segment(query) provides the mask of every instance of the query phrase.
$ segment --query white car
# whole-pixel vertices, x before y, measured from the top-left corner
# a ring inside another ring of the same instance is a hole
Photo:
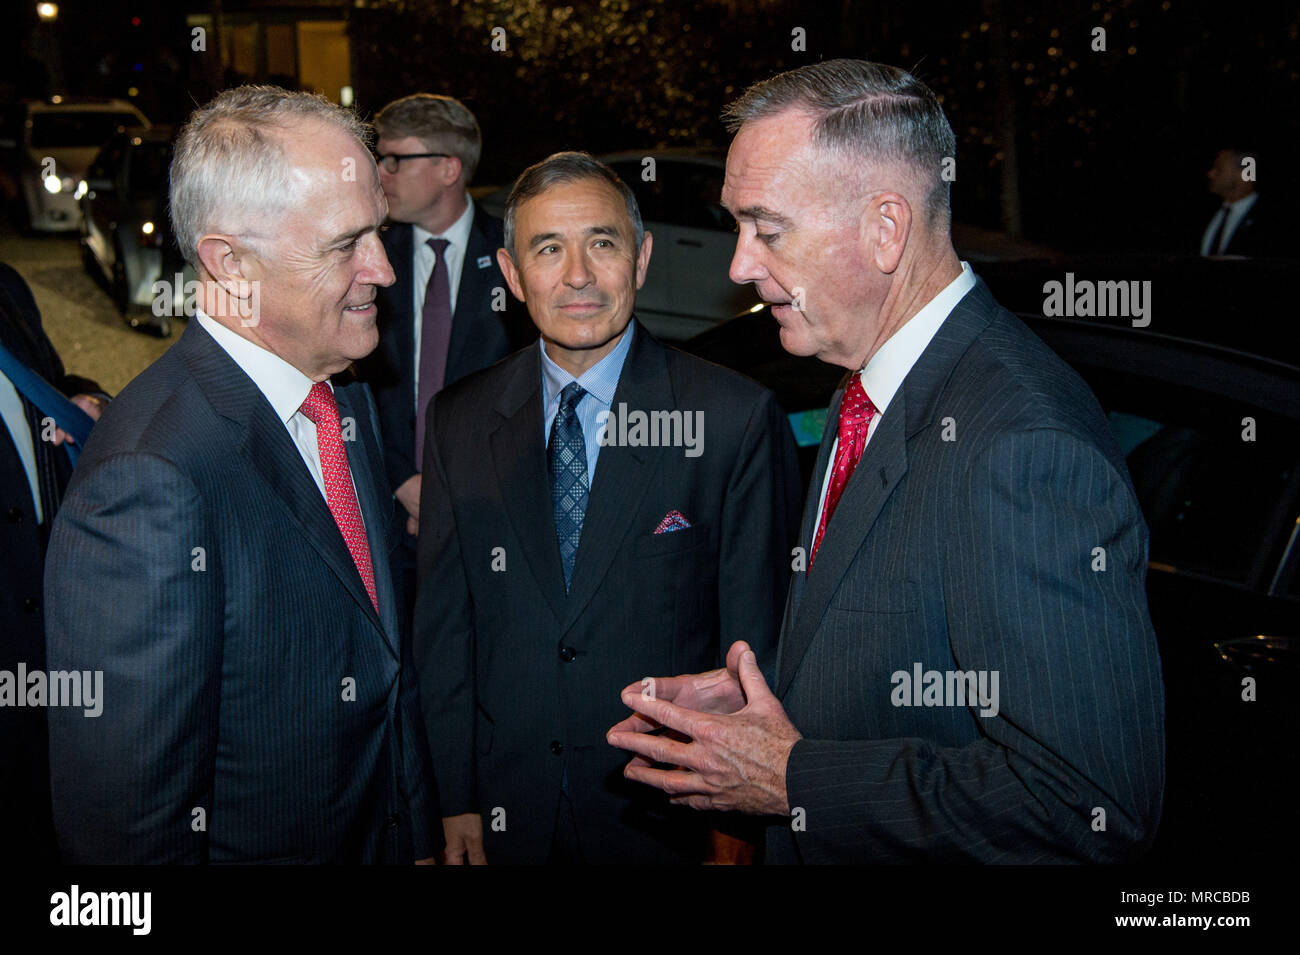
[[[74,193],[99,150],[117,130],[129,127],[150,128],[150,122],[135,106],[125,100],[106,100],[66,102],[28,101],[19,105],[0,141],[0,147],[13,157],[19,201],[27,230],[46,232],[78,230],[80,215]]]

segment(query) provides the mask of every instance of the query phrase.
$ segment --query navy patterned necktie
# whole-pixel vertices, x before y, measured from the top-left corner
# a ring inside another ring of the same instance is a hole
[[[559,408],[552,424],[548,446],[548,464],[550,476],[554,516],[567,593],[571,581],[589,493],[589,481],[583,432],[576,411],[577,406],[586,393],[577,382],[572,382],[561,391]]]

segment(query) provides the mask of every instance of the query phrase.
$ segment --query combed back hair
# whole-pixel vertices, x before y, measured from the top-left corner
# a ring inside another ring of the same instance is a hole
[[[215,232],[233,233],[247,221],[250,212],[274,213],[297,206],[285,155],[285,132],[300,122],[318,121],[335,127],[355,139],[368,152],[371,130],[352,110],[337,106],[321,95],[262,85],[247,85],[225,91],[192,113],[176,139],[170,171],[169,211],[174,234],[184,258],[198,270],[197,244],[204,235]]]
[[[472,179],[480,159],[482,147],[481,129],[473,113],[458,100],[449,96],[420,93],[392,101],[377,114],[374,121],[379,137],[387,139],[419,138],[429,152],[445,152],[458,158],[462,166],[462,182],[467,186]]]
[[[635,234],[636,250],[640,251],[644,237],[644,227],[636,198],[629,186],[607,165],[585,152],[567,151],[554,154],[526,169],[515,182],[507,200],[504,223],[504,242],[508,253],[515,259],[515,233],[517,209],[520,204],[541,194],[555,185],[588,180],[596,180],[606,183],[622,197]]]
[[[943,178],[943,159],[955,156],[955,135],[935,95],[926,85],[906,71],[891,66],[852,59],[836,59],[798,68],[756,83],[723,110],[722,119],[732,134],[748,123],[797,108],[814,116],[813,144],[855,164],[899,163],[911,169],[928,188],[924,200],[929,223],[936,228],[950,224],[950,182]]]

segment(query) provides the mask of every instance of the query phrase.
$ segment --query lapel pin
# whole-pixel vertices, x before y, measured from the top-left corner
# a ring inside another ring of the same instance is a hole
[[[486,255],[478,257],[477,264],[478,268],[482,269],[490,267],[491,263],[491,257]]]

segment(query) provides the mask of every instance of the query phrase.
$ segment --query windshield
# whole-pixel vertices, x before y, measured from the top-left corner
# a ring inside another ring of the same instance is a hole
[[[83,112],[59,111],[35,113],[32,117],[31,147],[36,149],[103,146],[117,128],[140,125],[140,118],[131,113],[95,111]]]

